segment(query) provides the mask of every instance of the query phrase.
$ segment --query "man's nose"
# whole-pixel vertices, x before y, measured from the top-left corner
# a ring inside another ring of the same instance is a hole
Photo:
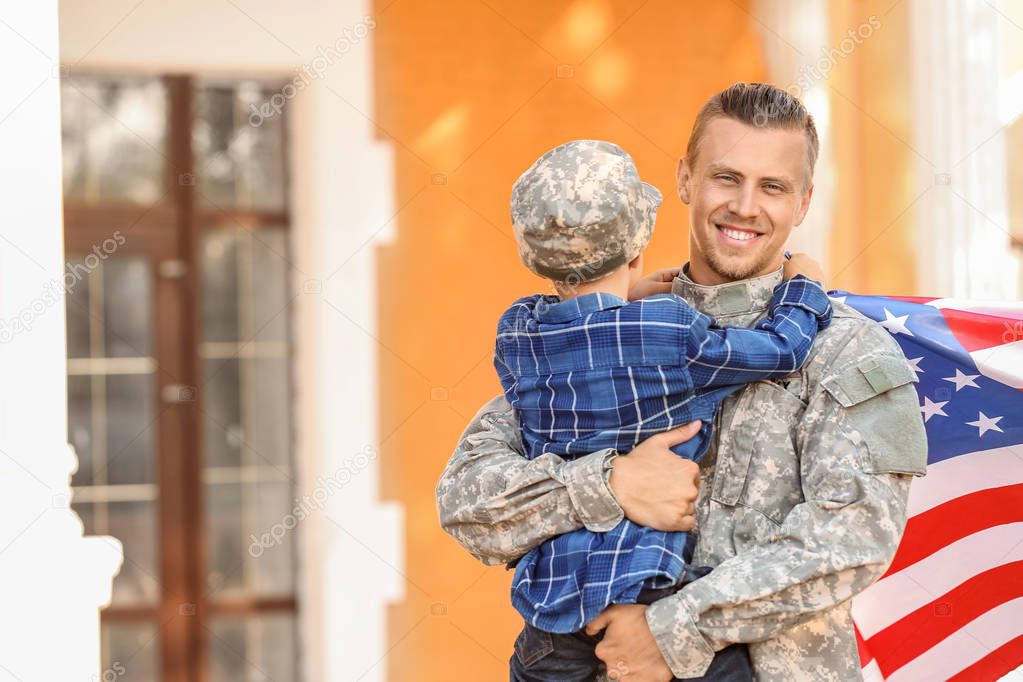
[[[756,188],[749,183],[745,183],[737,187],[728,207],[731,212],[738,217],[743,218],[755,218],[759,216],[760,210],[756,195]]]

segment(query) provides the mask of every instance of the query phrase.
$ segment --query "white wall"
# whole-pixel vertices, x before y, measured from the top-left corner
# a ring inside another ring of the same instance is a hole
[[[388,148],[373,137],[371,29],[365,39],[337,42],[364,24],[372,6],[370,0],[227,1],[191,0],[160,2],[63,0],[60,5],[62,54],[65,66],[116,71],[175,72],[218,75],[295,77],[299,70],[323,72],[289,100],[293,231],[293,285],[299,296],[294,317],[298,495],[312,493],[320,482],[357,463],[356,455],[376,452],[377,424],[375,242],[389,235],[383,228],[392,213],[392,165]],[[396,506],[378,503],[378,459],[371,457],[368,467],[361,468],[340,491],[330,497],[325,509],[300,522],[300,588],[301,653],[305,680],[383,680],[386,674],[386,604],[403,595],[402,517]]]
[[[61,221],[60,135],[57,3],[53,0],[25,3],[1,0],[0,9],[0,72],[4,84],[0,95],[0,269],[0,439],[0,681],[87,680],[100,676],[98,608],[110,599],[111,580],[121,563],[121,543],[109,538],[82,538],[82,522],[70,509],[69,478],[77,463],[66,441],[66,383],[64,298],[57,285],[63,281],[63,253]]]

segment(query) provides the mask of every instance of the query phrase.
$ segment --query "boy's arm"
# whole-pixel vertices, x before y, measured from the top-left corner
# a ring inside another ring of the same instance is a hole
[[[712,387],[784,377],[798,370],[805,362],[818,331],[830,323],[832,312],[831,304],[821,285],[798,274],[776,288],[768,316],[751,329],[718,326],[712,318],[696,311],[686,346],[686,357],[695,387]]]

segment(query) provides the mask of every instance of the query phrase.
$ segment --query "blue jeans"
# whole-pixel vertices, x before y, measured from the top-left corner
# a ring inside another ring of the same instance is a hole
[[[510,682],[589,682],[596,678],[603,665],[594,652],[595,647],[602,637],[603,632],[591,637],[582,630],[574,633],[562,634],[544,632],[526,623],[514,644],[514,653],[510,659]],[[705,676],[685,679],[692,681],[723,682],[752,682],[753,673],[746,644],[734,644],[717,652]],[[694,569],[687,569],[685,577],[675,586],[658,590],[644,589],[639,596],[636,603],[649,604],[675,592],[692,579]]]

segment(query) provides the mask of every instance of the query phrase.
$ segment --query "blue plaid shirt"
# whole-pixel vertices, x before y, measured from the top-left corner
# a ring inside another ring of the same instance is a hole
[[[673,294],[656,295],[631,303],[610,294],[594,293],[561,302],[556,296],[535,295],[518,300],[499,319],[494,361],[507,399],[516,410],[528,459],[551,453],[569,459],[608,448],[624,454],[650,436],[698,419],[704,422],[699,435],[672,449],[678,454],[697,461],[711,442],[713,416],[722,399],[748,382],[785,377],[803,366],[818,331],[831,321],[831,305],[821,285],[799,275],[776,287],[768,316],[752,329],[722,327]],[[517,563],[512,588],[512,604],[534,627],[551,632],[576,632],[612,603],[634,603],[642,588],[672,586],[682,573],[686,533],[657,531],[625,521],[606,534],[582,529],[555,537],[529,552]]]

